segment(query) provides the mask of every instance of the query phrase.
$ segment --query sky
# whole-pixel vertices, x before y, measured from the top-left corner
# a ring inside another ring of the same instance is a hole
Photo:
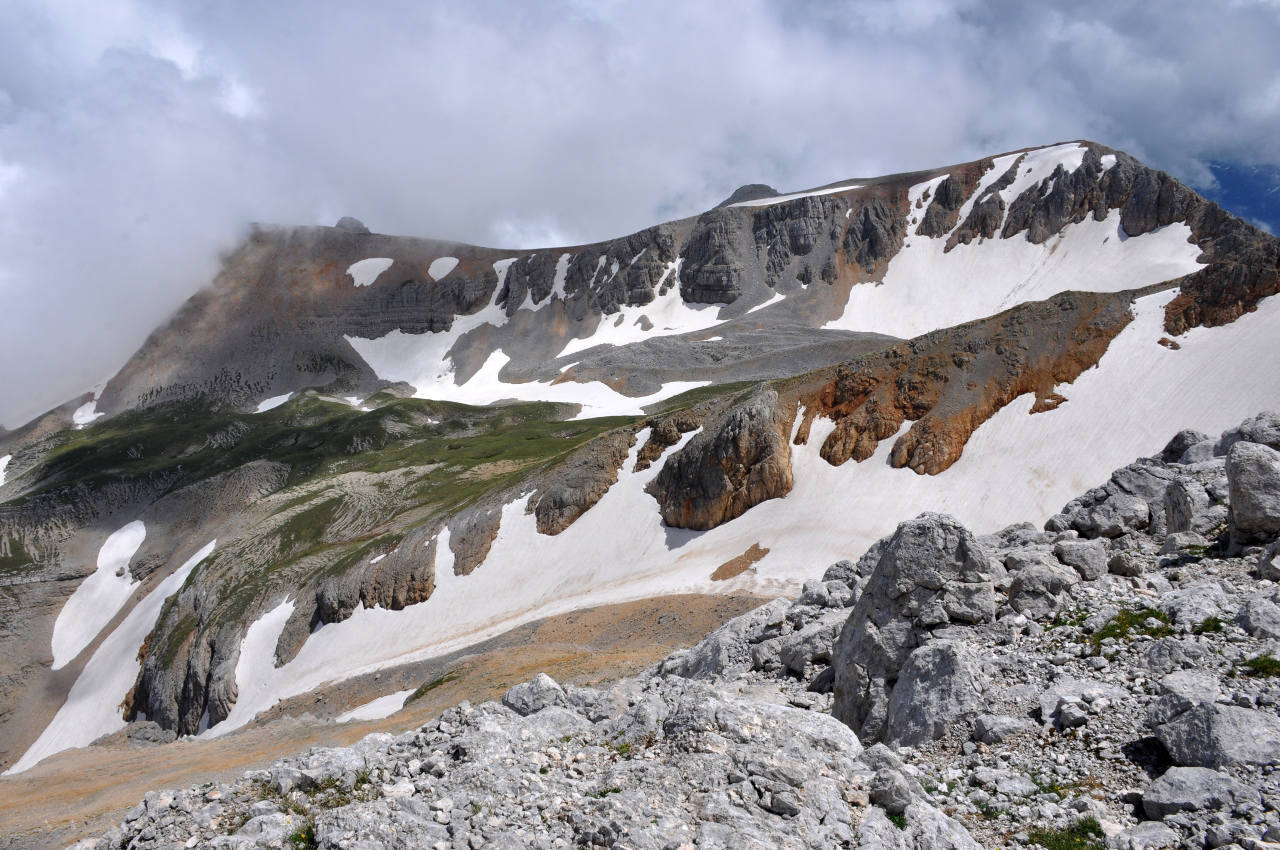
[[[1274,229],[1280,214],[1280,0],[1022,2],[1018,0],[817,0],[708,2],[587,0],[423,2],[58,0],[5,0],[0,6],[0,422],[11,428],[109,378],[155,327],[216,273],[219,256],[239,243],[251,221],[325,225],[352,214],[377,232],[441,237],[500,247],[545,247],[609,238],[710,208],[743,183],[765,182],[785,192],[854,177],[934,167],[1028,146],[1086,137],[1128,151]]]

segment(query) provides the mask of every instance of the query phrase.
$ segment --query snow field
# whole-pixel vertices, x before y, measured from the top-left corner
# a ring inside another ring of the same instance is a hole
[[[381,719],[392,715],[402,708],[406,699],[413,693],[415,689],[408,689],[380,697],[337,716],[334,722],[343,723],[353,721],[372,720]]]
[[[359,287],[368,286],[374,283],[382,273],[389,269],[394,262],[393,258],[369,258],[352,263],[346,271],[351,277],[355,286]]]
[[[126,603],[140,583],[133,580],[128,570],[128,564],[145,539],[145,524],[136,519],[110,535],[100,548],[96,570],[80,584],[64,604],[55,621],[51,642],[54,670],[60,669],[79,655]]]
[[[945,253],[946,237],[909,236],[902,250],[890,260],[882,282],[854,284],[842,316],[824,325],[828,328],[882,333],[907,338],[989,316],[1025,301],[1042,300],[1065,290],[1111,292],[1134,289],[1198,271],[1200,248],[1187,240],[1191,229],[1179,222],[1135,238],[1122,233],[1119,210],[1113,210],[1101,223],[1090,217],[1036,246],[1022,236],[961,244]]]
[[[721,323],[719,317],[720,305],[689,304],[684,301],[679,292],[678,276],[681,259],[669,264],[659,282],[657,290],[674,274],[677,282],[671,286],[666,294],[658,295],[648,305],[623,305],[617,313],[602,316],[595,332],[589,336],[570,340],[560,352],[559,358],[603,344],[621,346],[656,337],[681,334],[708,329]],[[648,330],[643,329],[647,321],[650,326]]]
[[[0,457],[0,486],[4,486],[6,479],[6,469],[12,458],[11,453]]]
[[[77,408],[73,413],[73,424],[77,427],[83,427],[104,415],[96,411],[96,398]]]
[[[6,774],[21,773],[51,755],[69,748],[86,746],[101,736],[113,733],[126,725],[120,710],[120,705],[136,682],[140,667],[137,657],[142,644],[154,629],[166,600],[180,589],[196,566],[213,552],[216,544],[216,539],[207,544],[144,597],[113,632],[104,639],[74,683],[65,701],[40,736]]]
[[[254,413],[262,413],[283,405],[292,397],[292,392],[268,398],[259,403]]]
[[[293,601],[286,599],[264,614],[249,627],[242,641],[235,669],[235,679],[240,694],[229,715],[223,722],[204,730],[198,737],[205,738],[216,738],[245,724],[261,711],[274,705],[282,696],[272,687],[276,678],[275,653],[279,638],[295,606]]]

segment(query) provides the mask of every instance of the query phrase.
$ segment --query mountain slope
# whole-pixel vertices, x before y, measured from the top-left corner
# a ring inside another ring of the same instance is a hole
[[[208,288],[154,335],[98,396],[56,411],[1,438],[0,568],[6,578],[0,650],[23,663],[0,680],[0,747],[7,765],[87,742],[142,715],[182,734],[225,735],[280,699],[362,671],[439,654],[536,618],[582,606],[676,592],[793,590],[818,565],[866,548],[908,513],[942,510],[983,531],[1026,517],[1039,521],[1178,425],[1219,432],[1280,393],[1280,376],[1256,366],[1276,356],[1280,243],[1121,153],[1090,143],[1068,143],[926,172],[841,183],[800,194],[751,198],[607,243],[535,252],[513,252],[371,234],[349,220],[336,228],[258,229]],[[105,541],[134,522],[146,530],[115,579],[120,600],[73,658],[62,657],[64,602],[99,565]],[[81,684],[132,663],[135,683]],[[31,720],[62,704],[48,730]]]

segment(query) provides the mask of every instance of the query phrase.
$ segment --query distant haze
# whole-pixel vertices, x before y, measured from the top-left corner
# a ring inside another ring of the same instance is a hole
[[[429,235],[513,248],[604,239],[709,208],[742,183],[763,182],[785,191],[861,176],[938,166],[1019,147],[1084,137],[1124,149],[1208,192],[1218,188],[1209,163],[1231,163],[1239,174],[1280,166],[1280,1],[1144,3],[1084,2],[1041,4],[971,0],[763,3],[597,2],[163,3],[140,0],[8,0],[0,10],[0,422],[12,427],[110,376],[155,326],[216,272],[218,253],[236,245],[251,220],[315,225],[353,214],[379,232]]]

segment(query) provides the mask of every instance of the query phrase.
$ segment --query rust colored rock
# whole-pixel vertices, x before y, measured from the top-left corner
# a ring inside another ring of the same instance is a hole
[[[894,435],[908,419],[915,424],[894,444],[889,463],[924,474],[939,474],[958,460],[972,432],[1005,405],[1024,393],[1034,393],[1040,411],[1062,402],[1052,388],[1072,381],[1085,370],[1096,364],[1114,337],[1132,319],[1124,294],[1064,293],[1046,301],[1022,305],[993,317],[898,344],[883,351],[838,367],[833,378],[802,397],[808,420],[821,415],[836,421],[819,452],[832,465],[869,459],[881,441]],[[807,438],[810,423],[806,421],[798,433]]]

